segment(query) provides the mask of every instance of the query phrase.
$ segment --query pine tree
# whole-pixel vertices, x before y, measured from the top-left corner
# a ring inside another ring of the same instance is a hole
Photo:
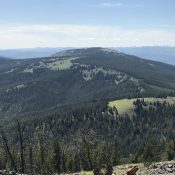
[[[174,145],[173,141],[169,141],[171,142],[168,142],[167,147],[167,157],[169,161],[173,160],[175,156]]]
[[[80,163],[80,156],[77,152],[74,157],[74,170],[75,172],[79,172],[81,167],[79,166],[81,166]]]
[[[119,159],[119,152],[118,143],[116,139],[113,146],[112,157],[112,162],[114,166],[118,165],[119,161],[120,157]]]
[[[61,170],[61,156],[62,152],[61,154],[61,148],[60,144],[58,140],[54,140],[53,145],[53,163],[54,167],[58,174],[60,174]]]

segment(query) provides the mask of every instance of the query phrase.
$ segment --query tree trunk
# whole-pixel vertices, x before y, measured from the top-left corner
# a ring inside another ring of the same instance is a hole
[[[20,125],[19,121],[17,121],[17,126],[19,135],[20,147],[20,152],[21,166],[21,172],[24,173],[25,173],[25,169],[24,154],[24,145],[23,141],[24,141],[22,128],[21,127],[21,123]]]

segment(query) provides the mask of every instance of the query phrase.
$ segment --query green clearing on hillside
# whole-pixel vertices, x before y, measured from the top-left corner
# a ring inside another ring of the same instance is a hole
[[[163,103],[165,100],[168,104],[173,105],[175,105],[175,97],[159,98],[147,97],[149,98],[139,98],[129,99],[125,99],[117,100],[109,102],[109,107],[116,107],[118,111],[119,114],[125,114],[123,113],[133,114],[134,112],[134,106],[133,102],[137,100],[137,99],[141,100],[144,99],[144,102],[148,103],[146,104],[157,102],[157,101],[161,103]]]

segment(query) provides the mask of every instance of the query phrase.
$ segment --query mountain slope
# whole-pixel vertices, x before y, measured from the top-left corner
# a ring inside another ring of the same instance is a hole
[[[152,61],[146,60],[112,50],[101,48],[89,48],[87,49],[82,49],[63,51],[46,58],[42,58],[19,60],[2,59],[0,78],[0,128],[3,129],[6,136],[11,149],[14,148],[16,153],[20,153],[18,127],[20,124],[23,131],[24,141],[27,150],[31,144],[35,156],[39,158],[38,154],[40,145],[40,138],[42,141],[46,155],[52,155],[52,141],[58,139],[64,146],[68,152],[70,151],[73,158],[80,149],[77,145],[85,146],[82,143],[83,138],[90,140],[95,146],[96,143],[109,144],[111,152],[116,148],[117,159],[121,157],[122,161],[127,159],[129,161],[137,156],[139,160],[143,160],[143,156],[147,147],[154,139],[155,147],[159,151],[152,155],[154,161],[159,161],[166,150],[166,144],[174,139],[175,113],[174,98],[172,97],[173,103],[165,96],[174,96],[175,76],[174,66]],[[142,97],[148,97],[150,104],[145,103]],[[114,105],[110,105],[109,101],[114,101]],[[28,150],[25,157],[27,161]],[[98,146],[94,147],[95,153]],[[125,98],[124,103],[123,100],[116,100]],[[138,100],[139,96],[142,99]]]
[[[0,97],[0,116],[10,116],[28,112],[47,110],[54,108],[58,108],[62,106],[74,104],[81,104],[96,101],[107,101],[117,99],[132,97],[157,96],[163,93],[168,94],[174,92],[175,88],[175,67],[161,63],[147,60],[108,49],[102,48],[90,48],[86,49],[79,49],[63,51],[49,57],[33,59],[15,60],[1,60],[0,72]]]

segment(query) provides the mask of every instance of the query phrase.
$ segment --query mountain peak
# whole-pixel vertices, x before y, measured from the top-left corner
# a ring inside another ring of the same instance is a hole
[[[115,50],[109,48],[97,47],[90,47],[88,48],[83,48],[73,49],[61,51],[51,56],[54,57],[67,57],[74,56],[89,55],[98,53],[107,54],[111,53],[114,54],[123,54]]]

